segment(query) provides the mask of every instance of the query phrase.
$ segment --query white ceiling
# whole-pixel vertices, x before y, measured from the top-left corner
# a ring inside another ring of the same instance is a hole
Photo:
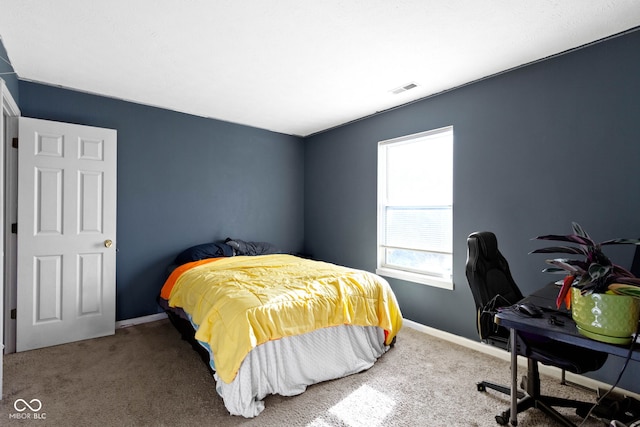
[[[20,78],[289,134],[305,136],[613,35],[640,25],[640,2],[636,0],[401,0],[120,0],[0,0],[0,34],[14,68]],[[391,90],[415,82],[419,87],[394,96]]]

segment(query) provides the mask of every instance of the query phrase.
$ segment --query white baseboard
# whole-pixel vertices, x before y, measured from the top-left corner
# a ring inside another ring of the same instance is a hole
[[[499,348],[434,328],[407,319],[403,319],[403,324],[413,329],[444,340],[497,358],[506,362],[510,363],[510,353]],[[595,391],[607,391],[612,385],[580,375],[574,374],[569,372],[565,372],[565,377],[566,381]],[[157,314],[124,320],[116,322],[116,328],[124,328],[160,320],[168,318],[166,313],[157,313]],[[558,368],[540,364],[539,367],[539,372],[560,380],[562,376],[562,371]],[[640,394],[617,388],[617,392],[632,397],[636,399],[640,399]],[[518,356],[518,366],[526,369],[527,365],[526,358]]]
[[[510,362],[510,353],[499,348],[450,333],[427,326],[407,319],[403,319],[403,324],[408,327],[435,337],[490,355],[505,361]],[[600,381],[576,374],[565,372],[565,381],[596,391],[606,391],[610,389],[611,385]],[[539,364],[539,372],[560,380],[562,376],[562,370],[557,368],[541,364]],[[632,397],[636,399],[640,399],[640,394],[616,387],[617,393]],[[524,357],[518,356],[518,366],[526,369],[527,361]]]
[[[116,329],[123,328],[151,322],[160,320],[168,318],[166,313],[156,313],[158,314],[149,315],[136,318],[128,319],[116,322],[115,325]]]

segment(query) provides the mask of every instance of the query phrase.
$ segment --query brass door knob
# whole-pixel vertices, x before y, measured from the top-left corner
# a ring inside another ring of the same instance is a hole
[[[104,245],[106,248],[110,248],[111,247],[113,243],[112,240],[107,239],[107,240],[104,241]]]

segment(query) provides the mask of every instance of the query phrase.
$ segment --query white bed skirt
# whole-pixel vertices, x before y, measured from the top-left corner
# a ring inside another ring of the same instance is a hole
[[[278,394],[290,397],[304,392],[309,385],[342,377],[368,369],[389,347],[384,345],[384,331],[377,327],[343,325],[321,329],[305,334],[267,342],[254,348],[244,360],[234,381],[228,384],[224,382],[214,373],[217,393],[221,396],[228,411],[233,415],[238,415],[249,418],[257,416],[264,408],[263,398],[270,394]]]

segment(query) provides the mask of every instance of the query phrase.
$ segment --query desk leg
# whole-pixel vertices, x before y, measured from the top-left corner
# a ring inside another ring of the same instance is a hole
[[[517,354],[516,333],[515,329],[511,328],[510,331],[511,359],[511,399],[510,424],[513,426],[517,426],[517,405],[518,401],[517,368]]]

